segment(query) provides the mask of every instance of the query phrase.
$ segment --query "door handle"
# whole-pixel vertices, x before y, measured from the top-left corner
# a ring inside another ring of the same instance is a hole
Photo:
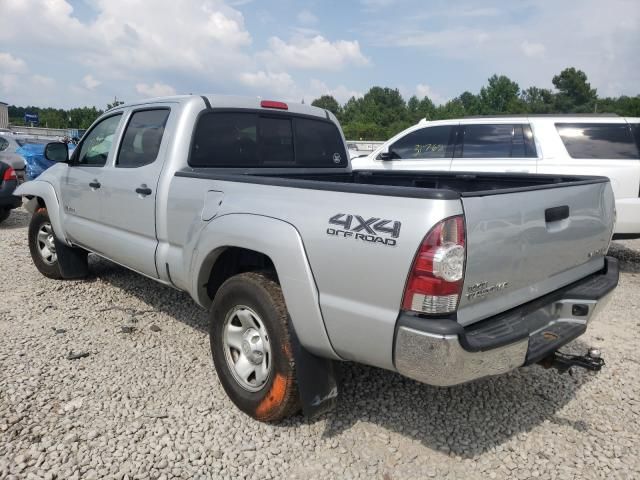
[[[137,193],[144,196],[150,195],[152,192],[153,191],[149,188],[145,186],[141,186],[135,189],[136,193]]]
[[[91,182],[90,181],[89,186],[93,189],[99,189],[101,187],[101,183],[96,180],[95,180]]]
[[[550,223],[560,221],[568,218],[570,213],[569,206],[566,205],[545,209],[545,222]]]

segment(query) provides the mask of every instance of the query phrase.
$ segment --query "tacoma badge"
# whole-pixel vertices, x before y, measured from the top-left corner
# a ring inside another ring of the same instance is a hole
[[[509,284],[508,282],[502,282],[491,285],[486,282],[480,282],[473,285],[467,287],[467,294],[466,296],[468,300],[472,300],[484,297],[490,294],[503,290],[507,288]]]

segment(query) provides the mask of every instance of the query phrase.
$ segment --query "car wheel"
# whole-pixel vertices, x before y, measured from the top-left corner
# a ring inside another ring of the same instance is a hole
[[[210,338],[213,361],[221,383],[228,396],[238,408],[248,415],[258,420],[268,422],[277,421],[292,415],[300,409],[288,315],[280,286],[262,273],[248,272],[231,277],[219,289],[214,299],[210,314]]]
[[[7,208],[0,208],[0,223],[1,223],[8,219],[11,213],[11,209]]]
[[[58,261],[55,240],[55,236],[46,208],[41,208],[36,211],[32,217],[30,223],[28,233],[29,246],[32,259],[36,267],[44,276],[54,279],[62,279]]]

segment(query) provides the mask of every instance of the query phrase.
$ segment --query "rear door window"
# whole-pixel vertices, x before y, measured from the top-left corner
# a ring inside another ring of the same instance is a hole
[[[556,128],[571,158],[588,159],[639,159],[639,147],[634,141],[629,124],[566,123],[555,123]]]
[[[455,151],[455,158],[531,158],[537,155],[530,126],[526,124],[473,124],[461,126],[461,136]]]
[[[116,163],[116,167],[123,168],[133,168],[143,166],[154,162],[157,157],[164,132],[164,128],[170,112],[169,109],[155,109],[153,110],[144,110],[134,112],[127,126],[121,143],[120,150]]]
[[[446,158],[452,156],[451,141],[454,126],[447,125],[441,126],[428,127],[413,131],[395,142],[389,148],[389,153],[392,159],[415,159]]]
[[[333,122],[292,115],[277,115],[258,112],[207,112],[201,116],[196,127],[189,162],[191,167],[289,167],[293,166],[316,167],[346,167],[348,158],[340,132]]]

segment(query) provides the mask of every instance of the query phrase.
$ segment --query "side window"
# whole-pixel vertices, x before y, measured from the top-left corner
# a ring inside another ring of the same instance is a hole
[[[127,126],[122,140],[118,157],[115,165],[120,168],[133,168],[143,166],[152,163],[156,160],[162,139],[165,126],[170,112],[169,109],[159,109],[155,110],[147,110],[134,112]]]
[[[121,118],[123,114],[118,114],[109,117],[103,120],[94,127],[87,135],[82,142],[79,153],[76,159],[75,163],[79,165],[90,166],[104,166],[113,142],[115,133]]]
[[[451,157],[450,138],[454,126],[436,126],[432,127],[428,127],[413,131],[397,141],[388,148],[392,159],[409,159],[442,158]]]
[[[465,158],[521,158],[536,157],[537,155],[530,126],[526,124],[479,124],[475,125],[462,125],[462,140],[457,149],[455,156]]]
[[[1,137],[0,138],[0,151],[4,151],[8,148],[9,144],[9,142],[5,139]]]
[[[638,147],[634,141],[629,125],[622,124],[555,123],[556,128],[571,158],[590,159],[639,159]]]

